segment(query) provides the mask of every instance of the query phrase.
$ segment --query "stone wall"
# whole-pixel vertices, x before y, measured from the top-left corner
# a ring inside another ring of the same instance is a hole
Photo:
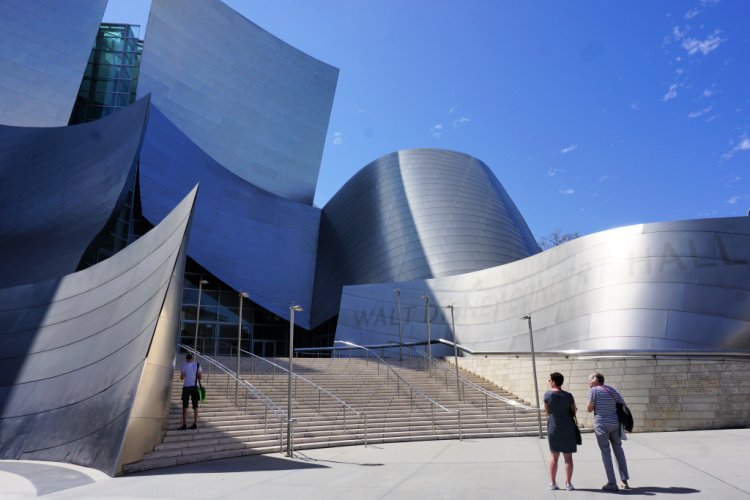
[[[540,403],[545,391],[549,389],[549,374],[556,370],[565,376],[564,389],[573,394],[579,409],[579,423],[585,427],[593,427],[593,415],[586,412],[589,375],[596,371],[605,374],[606,383],[618,389],[631,409],[635,420],[635,432],[666,431],[746,427],[750,425],[750,361],[741,359],[666,358],[635,359],[615,358],[582,359],[572,356],[550,355],[537,355],[536,361]],[[459,358],[459,366],[489,380],[524,399],[531,404],[535,404],[532,364],[529,355],[507,356],[479,356]]]

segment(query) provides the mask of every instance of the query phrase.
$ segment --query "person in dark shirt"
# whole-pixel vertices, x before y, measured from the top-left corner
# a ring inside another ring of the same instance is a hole
[[[547,434],[551,456],[549,465],[550,481],[550,490],[559,490],[556,480],[559,456],[562,452],[564,457],[566,481],[565,486],[568,491],[575,490],[572,484],[573,462],[572,454],[577,451],[573,417],[577,411],[573,395],[561,389],[565,378],[558,371],[550,374],[550,385],[551,389],[544,394],[544,403],[545,413],[548,417]]]

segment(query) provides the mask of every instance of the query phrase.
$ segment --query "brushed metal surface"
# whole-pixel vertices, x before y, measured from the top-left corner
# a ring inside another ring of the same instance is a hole
[[[151,93],[153,102],[194,143],[219,163],[246,181],[285,198],[312,205],[338,76],[338,69],[322,62],[289,45],[242,16],[219,0],[153,0],[143,50],[138,87],[138,97]]]
[[[527,324],[518,318],[530,313],[534,330],[534,344],[538,351],[707,351],[750,350],[750,217],[739,217],[646,224],[619,228],[583,237],[522,260],[480,271],[442,278],[345,287],[343,294],[336,339],[368,344],[397,341],[393,288],[400,287],[402,307],[419,309],[423,305],[422,295],[429,295],[433,306],[431,319],[432,337],[452,339],[453,333],[442,305],[454,304],[457,342],[476,351],[493,352],[529,352]],[[421,341],[427,336],[423,308],[420,313],[405,316],[405,341]]]
[[[333,317],[337,313],[342,286],[348,285],[411,280],[455,275],[508,263],[537,253],[539,248],[517,208],[490,169],[479,160],[463,153],[433,149],[415,149],[396,152],[382,157],[367,165],[348,181],[324,207],[321,221],[314,295],[313,326]]]
[[[87,247],[102,229],[123,200],[125,186],[129,176],[133,175],[149,108],[149,99],[145,98],[96,122],[69,127],[35,128],[0,126],[0,183],[5,187],[0,202],[0,271],[5,287],[26,283],[33,283],[73,273]]]
[[[97,32],[107,4],[107,0],[67,0],[63,2],[55,0],[0,0],[0,39],[2,46],[0,53],[0,124],[24,127],[53,127],[64,126],[68,123]]]
[[[206,154],[165,117],[159,108],[153,105],[140,158],[140,183],[143,215],[153,223],[158,223],[187,189],[199,182],[202,194],[196,204],[188,251],[189,256],[231,287],[248,293],[252,301],[288,320],[290,303],[300,304],[304,310],[295,315],[295,323],[309,329],[316,248],[320,210],[273,194],[254,186],[226,169]]]
[[[196,193],[196,186],[160,224],[111,258],[82,271],[44,282],[0,289],[0,343],[15,339],[10,349],[0,352],[0,454],[3,458],[63,461],[96,468],[114,475],[128,421],[150,347],[157,344],[161,346],[154,355],[163,366],[169,355],[170,341],[154,336],[170,284],[183,271],[177,268],[183,253]]]

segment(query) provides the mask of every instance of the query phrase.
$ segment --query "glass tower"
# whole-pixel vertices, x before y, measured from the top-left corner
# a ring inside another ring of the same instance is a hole
[[[70,123],[74,124],[92,121],[112,113],[117,109],[126,107],[135,101],[143,41],[139,39],[140,26],[124,24],[101,24],[97,36],[95,44],[91,52],[81,85],[71,117]]]

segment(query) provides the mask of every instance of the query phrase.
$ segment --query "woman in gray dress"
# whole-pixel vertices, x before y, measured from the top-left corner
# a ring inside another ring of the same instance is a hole
[[[559,489],[556,480],[559,456],[561,452],[564,458],[566,482],[565,487],[570,491],[574,489],[572,484],[573,462],[572,456],[577,450],[573,419],[571,415],[578,411],[572,394],[562,390],[564,378],[562,374],[555,372],[550,374],[550,385],[551,389],[544,394],[544,403],[545,413],[548,417],[547,428],[548,440],[551,454],[549,467],[551,483],[549,487],[552,491]]]

